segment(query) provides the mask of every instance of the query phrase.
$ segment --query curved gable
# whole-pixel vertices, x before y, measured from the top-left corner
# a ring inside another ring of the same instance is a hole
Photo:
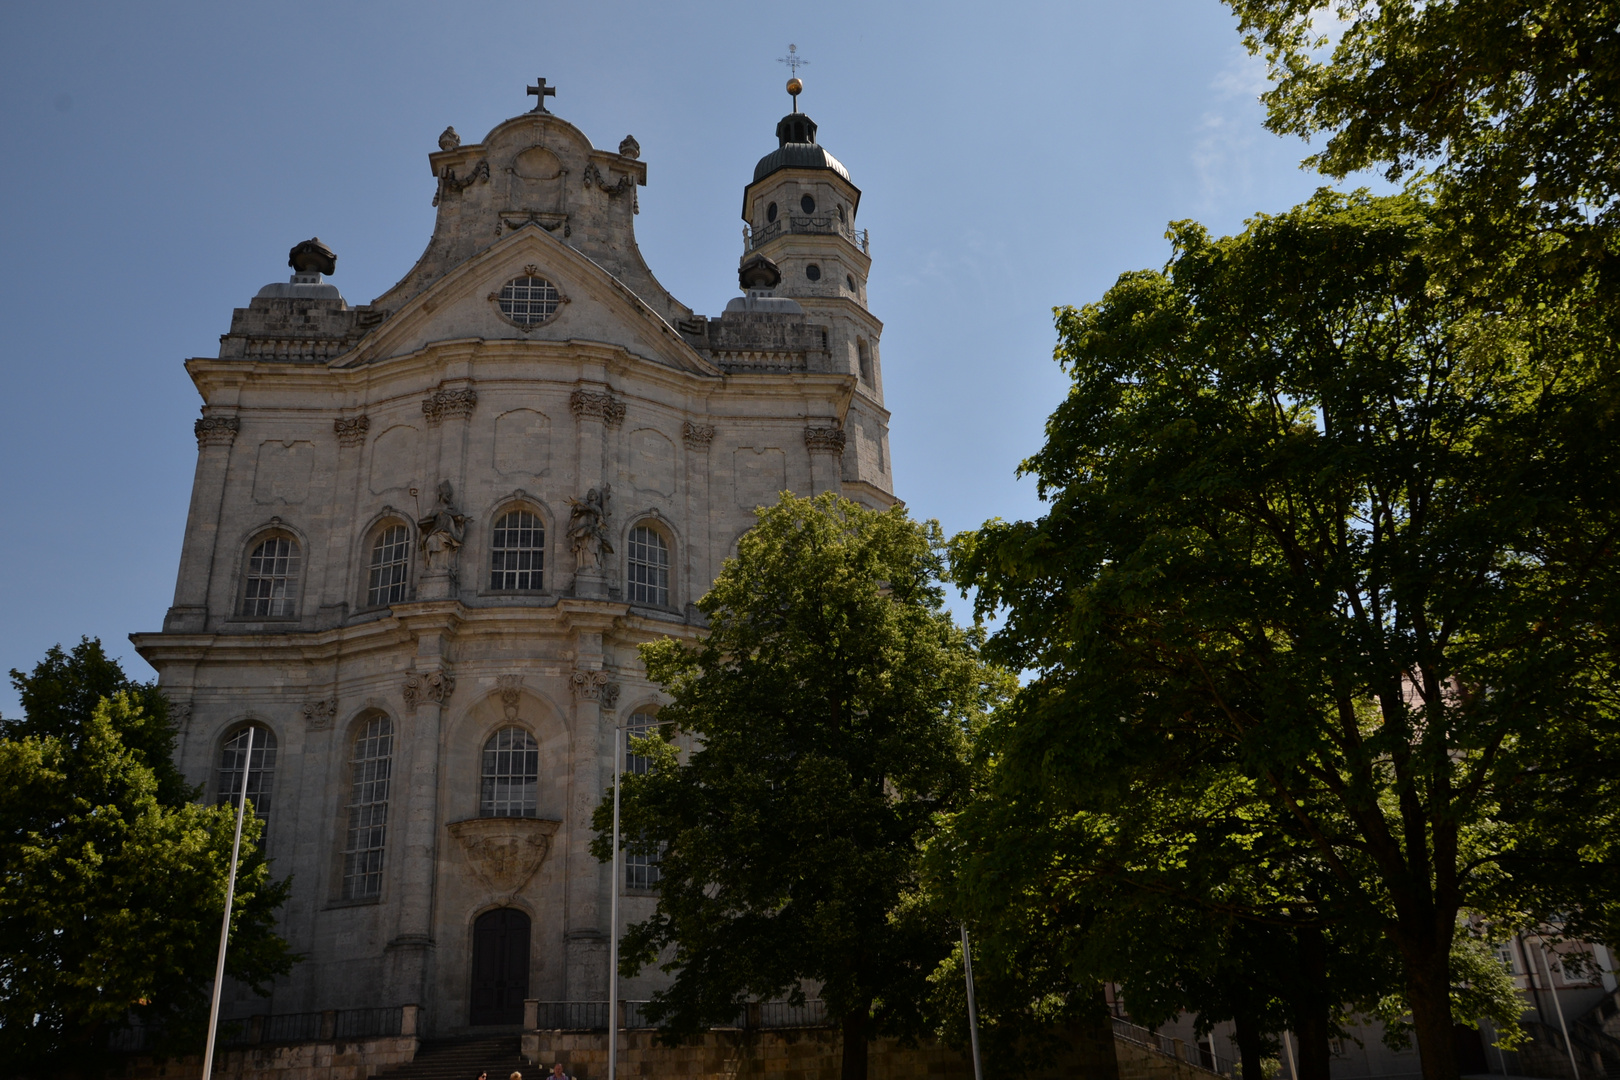
[[[502,240],[459,265],[410,300],[356,349],[338,362],[344,367],[359,366],[421,351],[437,342],[468,340],[590,341],[613,345],[654,362],[697,374],[719,375],[720,371],[689,347],[662,316],[605,269],[543,229],[530,225],[509,233]],[[553,284],[560,295],[556,313],[537,325],[525,327],[504,316],[497,296],[509,280],[535,275]]]

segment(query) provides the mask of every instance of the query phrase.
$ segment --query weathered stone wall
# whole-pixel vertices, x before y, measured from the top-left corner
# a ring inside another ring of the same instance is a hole
[[[323,1042],[229,1050],[215,1058],[214,1080],[366,1080],[391,1066],[413,1060],[418,1044],[415,1036],[397,1036],[350,1042]],[[171,1060],[135,1057],[122,1075],[128,1080],[201,1080],[202,1064],[200,1055]]]

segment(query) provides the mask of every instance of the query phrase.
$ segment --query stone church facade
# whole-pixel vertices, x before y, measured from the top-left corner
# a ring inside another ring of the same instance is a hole
[[[265,824],[274,874],[294,878],[279,930],[304,958],[266,1002],[242,991],[229,1004],[235,1015],[419,1005],[419,1031],[431,1035],[521,1020],[522,1000],[598,1001],[606,999],[610,890],[618,886],[625,923],[650,913],[656,862],[630,858],[617,881],[589,852],[591,814],[614,777],[614,728],[650,723],[661,699],[638,665],[637,645],[666,635],[690,640],[703,630],[694,605],[753,520],[753,509],[781,492],[837,492],[876,508],[893,503],[878,343],[882,325],[866,310],[867,242],[855,226],[860,193],[795,104],[744,191],[743,293],[717,318],[697,315],[658,284],[635,244],[637,192],[649,175],[633,137],[606,152],[544,107],[539,106],[466,145],[448,128],[429,157],[438,218],[425,252],[399,283],[368,305],[351,306],[326,279],[336,257],[316,240],[293,249],[291,282],[268,285],[233,315],[217,356],[186,362],[202,400],[194,484],[175,595],[160,632],[132,635],[181,717],[180,766],[211,800],[226,801],[245,783]],[[646,998],[651,982],[623,984],[623,997]]]

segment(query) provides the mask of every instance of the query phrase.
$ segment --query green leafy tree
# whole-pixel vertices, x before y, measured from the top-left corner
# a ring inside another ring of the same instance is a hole
[[[1059,357],[1074,385],[1048,423],[1046,445],[1023,468],[1037,477],[1049,513],[1035,522],[992,523],[955,541],[953,573],[978,590],[980,612],[1005,612],[988,654],[1036,674],[989,731],[999,782],[986,798],[1025,803],[1060,827],[1128,821],[1166,776],[1224,778],[1255,804],[1249,832],[1222,828],[1208,851],[1182,843],[1193,900],[1212,894],[1247,842],[1258,843],[1287,907],[1313,906],[1353,938],[1373,930],[1392,946],[1428,1080],[1455,1078],[1452,951],[1460,911],[1514,925],[1551,911],[1578,911],[1590,926],[1614,923],[1613,819],[1620,752],[1614,643],[1620,501],[1613,345],[1585,316],[1592,294],[1573,290],[1557,304],[1479,306],[1435,286],[1425,259],[1435,225],[1422,199],[1323,193],[1291,213],[1254,219],[1242,235],[1215,240],[1192,222],[1171,227],[1175,255],[1165,271],[1125,274],[1099,304],[1058,312]],[[1161,851],[1149,869],[1172,866],[1178,853]]]
[[[647,672],[673,699],[658,715],[663,728],[693,738],[695,747],[681,754],[659,735],[634,744],[654,761],[649,773],[622,777],[622,832],[630,846],[662,852],[657,913],[625,933],[622,970],[626,977],[659,960],[676,979],[648,1008],[668,1033],[688,1032],[734,1017],[742,1000],[803,996],[802,981],[813,980],[842,1028],[844,1080],[864,1080],[871,1037],[923,1031],[928,978],[956,940],[955,925],[916,898],[920,846],[933,830],[936,815],[957,805],[966,792],[968,734],[1009,687],[1009,676],[980,661],[976,636],[955,626],[942,604],[942,538],[936,525],[911,522],[901,508],[875,513],[828,493],[811,500],[787,496],[765,509],[698,607],[710,619],[708,636],[694,648],[668,638],[641,648]],[[597,857],[611,858],[611,795],[595,814]]]
[[[1271,130],[1307,137],[1325,136],[1325,144],[1307,163],[1340,179],[1361,169],[1381,169],[1391,180],[1428,170],[1433,176],[1445,227],[1431,243],[1470,278],[1481,275],[1506,280],[1516,289],[1563,288],[1571,277],[1595,271],[1611,302],[1616,282],[1616,227],[1620,225],[1620,2],[1608,0],[1225,0],[1239,17],[1250,50],[1267,55],[1273,86],[1264,96]],[[1526,248],[1527,237],[1544,241]]]
[[[41,1076],[95,1071],[104,1064],[108,1037],[134,1019],[159,1033],[158,1049],[189,1050],[199,1044],[216,957],[235,820],[232,808],[166,804],[158,798],[159,781],[145,754],[124,744],[121,732],[151,730],[131,693],[103,701],[68,734],[33,734],[0,738],[0,1054],[9,1074]],[[291,968],[292,958],[273,928],[275,910],[286,898],[287,882],[274,883],[257,845],[262,825],[249,813],[244,832],[227,973],[255,988]]]
[[[157,797],[164,805],[176,806],[196,798],[200,792],[187,784],[173,762],[175,732],[168,715],[168,700],[154,683],[142,683],[128,678],[117,661],[107,656],[99,639],[83,638],[69,654],[56,644],[29,674],[13,668],[9,674],[20,698],[24,716],[20,719],[0,718],[0,737],[56,736],[76,745],[101,701],[126,693],[138,707],[116,716],[116,722],[125,725],[118,733],[124,744],[152,769],[158,784]]]

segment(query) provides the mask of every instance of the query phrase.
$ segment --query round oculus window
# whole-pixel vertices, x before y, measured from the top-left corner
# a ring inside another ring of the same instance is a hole
[[[544,322],[554,315],[560,303],[560,295],[556,287],[546,279],[536,276],[522,276],[509,281],[498,294],[497,303],[503,315],[520,326],[533,326]]]
[[[804,213],[809,214],[814,212],[816,207],[815,199],[808,193],[803,195],[800,201],[801,208]]]
[[[808,279],[812,281],[818,281],[821,277],[821,269],[818,264],[813,263],[806,266],[805,272]]]
[[[766,216],[767,222],[775,222],[778,215],[778,208],[776,202],[770,202],[766,209]]]

